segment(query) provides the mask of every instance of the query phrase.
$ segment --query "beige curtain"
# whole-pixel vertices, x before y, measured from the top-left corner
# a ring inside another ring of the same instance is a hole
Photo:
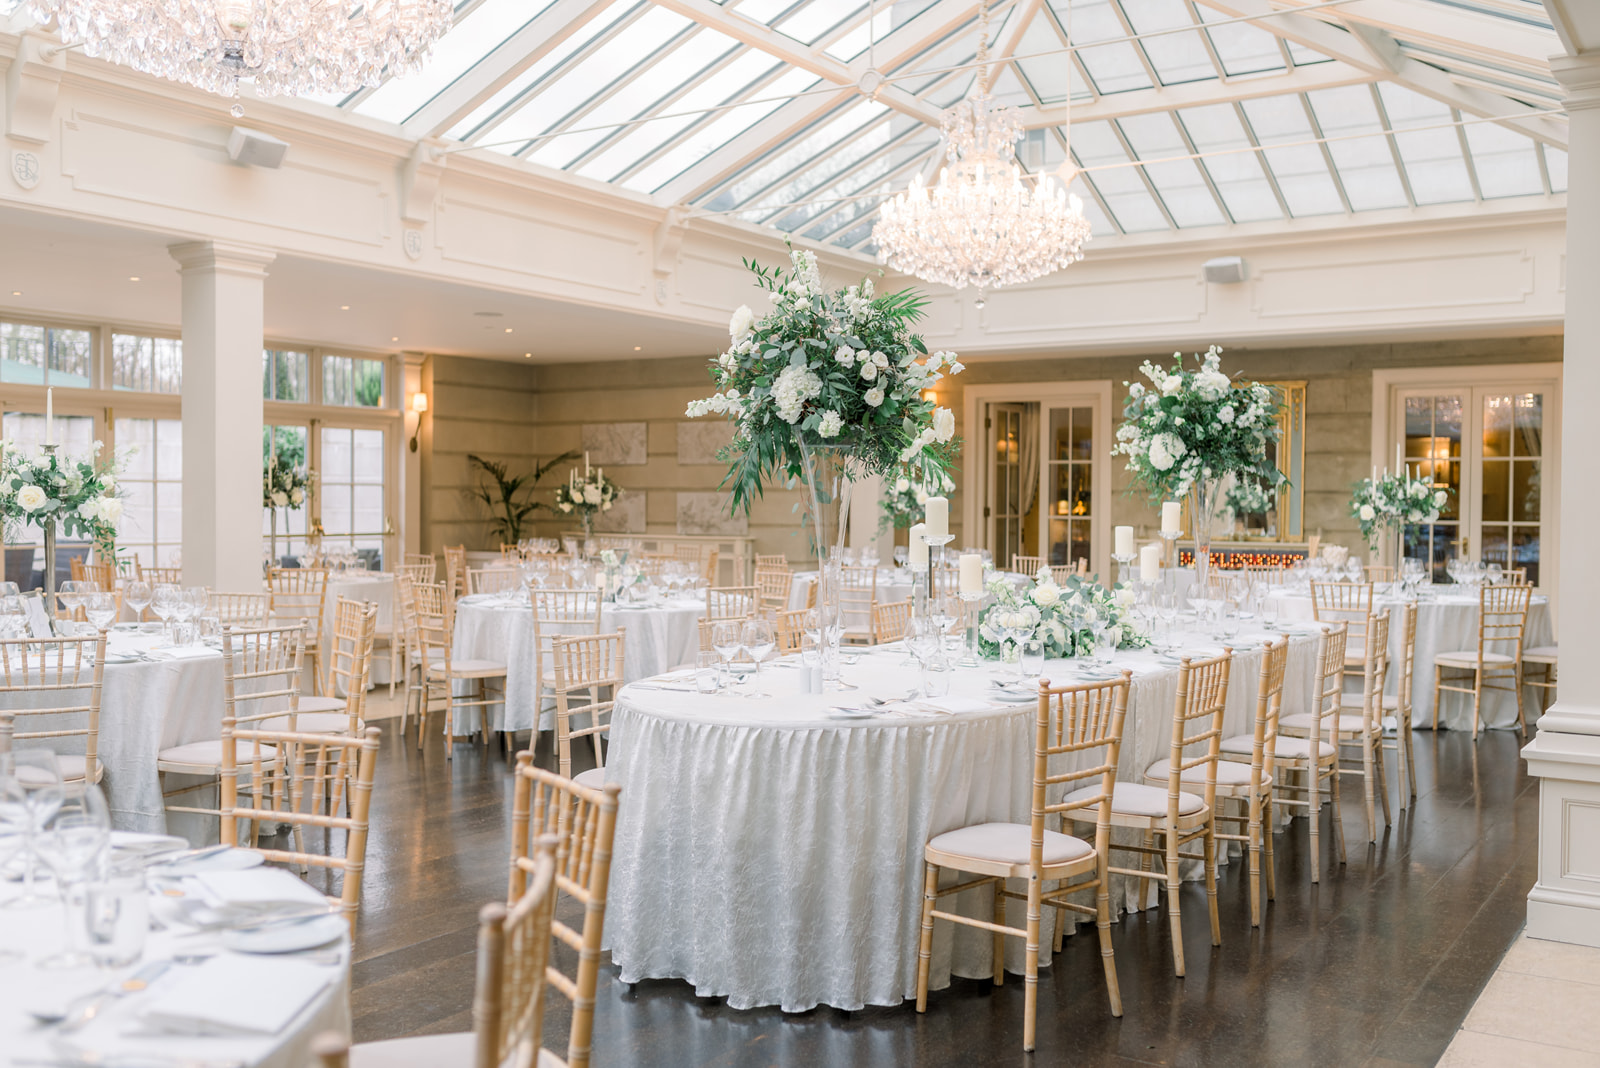
[[[1020,423],[1019,472],[1020,479],[1019,516],[1026,516],[1033,508],[1039,489],[1040,461],[1038,443],[1040,431],[1040,405],[1036,403],[1024,404]]]

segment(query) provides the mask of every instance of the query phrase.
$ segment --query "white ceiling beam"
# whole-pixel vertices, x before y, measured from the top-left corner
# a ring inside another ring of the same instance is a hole
[[[557,0],[552,5],[490,52],[420,109],[402,127],[408,135],[423,139],[443,136],[487,99],[555,49],[609,7],[611,0]]]
[[[1558,46],[1558,39],[1549,31],[1515,20],[1484,15],[1427,0],[1356,0],[1321,13],[1322,19],[1335,18],[1347,25],[1359,23],[1379,29],[1410,43],[1432,43],[1450,51],[1482,58],[1523,72],[1548,74],[1548,57]]]
[[[1153,112],[1230,103],[1239,100],[1368,83],[1376,79],[1374,74],[1339,61],[1297,67],[1283,74],[1192,82],[1107,94],[1094,101],[1072,104],[1069,117],[1074,122],[1114,119]],[[1029,109],[1024,107],[1018,112],[1025,128],[1049,127],[1065,123],[1070,109],[1060,104]]]
[[[1287,13],[1264,0],[1196,0],[1207,7],[1232,17],[1249,18],[1266,30],[1477,117],[1488,118],[1536,140],[1566,149],[1568,127],[1548,116],[1529,114],[1535,110],[1520,102],[1501,95],[1457,84],[1446,71],[1404,56],[1388,33],[1358,24],[1346,30],[1305,15]]]
[[[1544,0],[1544,7],[1561,42],[1569,55],[1577,55],[1582,51],[1600,49],[1600,10],[1589,0]]]

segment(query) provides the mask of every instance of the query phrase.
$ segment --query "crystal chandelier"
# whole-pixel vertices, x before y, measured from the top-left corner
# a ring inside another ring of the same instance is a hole
[[[82,44],[87,54],[229,97],[238,96],[240,80],[251,80],[262,96],[352,92],[361,87],[378,85],[386,75],[418,70],[437,39],[451,27],[452,0],[31,0],[31,13],[43,25],[56,18],[64,44]]]
[[[940,121],[947,162],[931,192],[917,175],[909,189],[884,204],[873,232],[881,261],[925,280],[957,288],[978,287],[981,308],[984,289],[1027,281],[1065,267],[1083,258],[1082,246],[1090,239],[1091,227],[1083,215],[1080,198],[1065,191],[1071,173],[1059,184],[1052,175],[1040,175],[1031,188],[1014,159],[1015,144],[1021,135],[1021,123],[1013,109],[990,99],[987,44],[988,13],[986,0],[979,7],[978,73],[976,94],[947,110]],[[1070,158],[1062,171],[1072,172]]]

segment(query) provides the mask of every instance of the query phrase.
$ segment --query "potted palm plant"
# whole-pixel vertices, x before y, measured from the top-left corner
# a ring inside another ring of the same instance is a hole
[[[488,479],[467,492],[484,504],[490,513],[488,519],[491,530],[497,533],[501,544],[513,545],[521,540],[535,513],[548,505],[531,497],[543,475],[551,469],[576,457],[577,453],[569,451],[535,468],[532,474],[511,475],[507,464],[471,454],[467,457],[472,468],[487,475]]]

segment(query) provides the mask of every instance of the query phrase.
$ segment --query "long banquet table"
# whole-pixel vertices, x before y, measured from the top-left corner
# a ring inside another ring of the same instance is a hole
[[[776,1004],[786,1011],[898,1004],[914,995],[924,842],[950,829],[987,821],[1028,821],[1036,702],[998,704],[990,686],[994,667],[955,671],[950,697],[967,699],[962,712],[830,718],[828,706],[858,704],[864,696],[903,697],[918,679],[901,648],[891,645],[867,651],[843,675],[861,690],[802,695],[794,666],[770,665],[760,675],[768,701],[726,694],[707,697],[650,682],[623,687],[614,714],[606,776],[626,790],[615,838],[605,941],[625,983],[647,978],[684,978],[703,996],[726,997],[734,1009]],[[1167,755],[1178,669],[1149,651],[1125,651],[1113,666],[1135,672],[1118,775],[1138,782],[1148,765]],[[990,936],[941,923],[935,940],[931,986],[947,986],[950,975],[990,975]],[[1225,724],[1228,734],[1245,733],[1253,721],[1263,633],[1237,636]],[[1315,638],[1292,634],[1284,714],[1305,710],[1312,683]],[[1050,661],[1044,675],[1062,684],[1079,679],[1078,661]],[[1117,888],[1118,907],[1140,907],[1132,881]],[[974,914],[988,908],[987,890],[961,895]],[[1020,970],[1021,940],[1007,940],[1008,966]],[[1191,656],[1219,646],[1196,635]]]

